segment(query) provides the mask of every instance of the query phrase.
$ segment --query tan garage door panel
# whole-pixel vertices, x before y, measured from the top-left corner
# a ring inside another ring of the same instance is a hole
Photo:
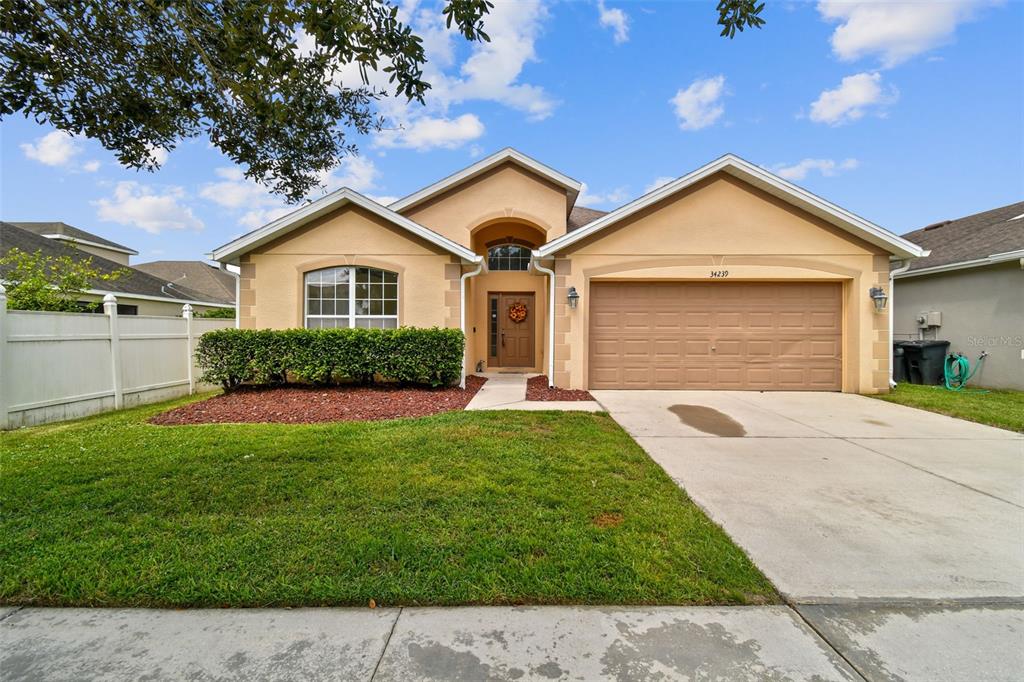
[[[596,282],[591,285],[589,375],[591,388],[670,388],[768,390],[841,390],[841,285],[837,283],[797,283]]]

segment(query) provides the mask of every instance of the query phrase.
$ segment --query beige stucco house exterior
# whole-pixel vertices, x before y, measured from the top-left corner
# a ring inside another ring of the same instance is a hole
[[[765,390],[827,390],[870,393],[889,390],[890,316],[870,295],[890,291],[890,262],[922,256],[921,248],[736,156],[726,155],[609,213],[575,206],[581,183],[512,149],[505,149],[386,207],[344,188],[214,250],[213,259],[241,267],[239,321],[242,328],[443,326],[463,328],[467,336],[466,369],[542,372],[557,386],[569,388],[709,388]]]

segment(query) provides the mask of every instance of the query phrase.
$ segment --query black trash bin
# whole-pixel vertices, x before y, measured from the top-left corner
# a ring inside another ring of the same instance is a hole
[[[943,383],[944,379],[944,364],[950,342],[943,340],[916,340],[903,343],[903,348],[909,381],[914,384],[935,385]]]
[[[893,380],[897,383],[906,383],[908,380],[908,374],[907,370],[906,357],[903,346],[910,341],[900,340],[896,340],[893,344]]]

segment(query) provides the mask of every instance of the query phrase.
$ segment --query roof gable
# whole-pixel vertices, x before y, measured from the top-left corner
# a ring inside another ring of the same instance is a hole
[[[501,150],[471,165],[389,205],[390,209],[401,212],[427,201],[506,163],[513,163],[535,174],[564,189],[567,194],[567,213],[574,204],[582,188],[581,183],[538,161],[510,147]]]
[[[914,258],[928,253],[918,246],[769,172],[734,155],[728,154],[641,197],[546,244],[536,252],[539,257],[550,256],[567,247],[666,199],[719,172],[725,172],[875,245],[900,258]]]
[[[342,188],[296,210],[214,250],[211,255],[213,259],[222,262],[231,261],[259,246],[263,245],[346,205],[353,204],[465,260],[476,263],[482,260],[481,256],[443,236],[348,188]]]

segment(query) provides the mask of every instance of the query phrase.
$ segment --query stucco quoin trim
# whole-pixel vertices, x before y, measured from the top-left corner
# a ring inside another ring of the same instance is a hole
[[[478,263],[483,258],[467,248],[433,231],[348,188],[343,188],[330,194],[216,249],[211,254],[213,260],[224,262],[231,261],[248,252],[299,227],[348,204],[353,204],[471,263]]]
[[[662,201],[718,172],[725,172],[859,237],[901,258],[915,258],[925,256],[928,252],[915,244],[894,234],[763,169],[732,154],[728,154],[639,198],[580,228],[555,239],[537,250],[540,258],[548,257],[571,245]]]

